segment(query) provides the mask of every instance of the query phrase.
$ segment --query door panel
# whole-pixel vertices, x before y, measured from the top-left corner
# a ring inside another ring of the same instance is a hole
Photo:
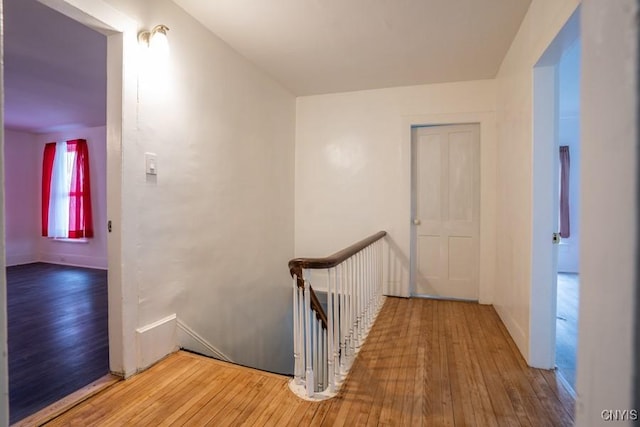
[[[478,300],[479,254],[479,125],[456,125],[415,128],[413,137],[416,162],[414,179],[415,203],[416,263],[415,286],[416,294],[448,298]]]
[[[422,216],[422,221],[431,221],[440,222],[441,218],[441,197],[440,193],[441,181],[441,136],[437,134],[433,135],[425,135],[420,141],[420,149],[417,151],[418,155],[418,164],[423,165],[418,170],[418,181],[422,186],[422,197],[418,199],[418,209]]]

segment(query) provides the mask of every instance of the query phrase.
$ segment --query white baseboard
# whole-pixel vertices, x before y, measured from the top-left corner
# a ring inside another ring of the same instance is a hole
[[[178,343],[180,347],[189,350],[217,359],[233,363],[231,359],[212,345],[183,322],[179,318],[177,321]]]
[[[63,254],[41,253],[38,261],[54,264],[65,265],[72,266],[106,270],[108,267],[108,262],[106,258],[100,257],[94,257],[81,255]]]
[[[140,328],[136,329],[137,355],[137,367],[139,371],[147,368],[166,356],[178,350],[177,339],[177,319],[175,313],[164,318]]]
[[[6,266],[13,266],[33,263],[38,262],[38,256],[35,254],[6,254]]]
[[[519,350],[526,362],[529,363],[529,354],[528,336],[507,310],[502,309],[500,306],[494,305],[494,307],[500,318]]]

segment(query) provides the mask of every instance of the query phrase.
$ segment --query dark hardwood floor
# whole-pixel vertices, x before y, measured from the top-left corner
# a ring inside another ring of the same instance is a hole
[[[577,274],[559,273],[557,284],[557,309],[556,332],[556,366],[561,374],[575,391],[577,347],[578,323],[579,291],[579,277]]]
[[[9,367],[10,423],[15,423],[101,377],[109,372],[108,345],[107,271],[40,263],[7,267],[8,333]]]

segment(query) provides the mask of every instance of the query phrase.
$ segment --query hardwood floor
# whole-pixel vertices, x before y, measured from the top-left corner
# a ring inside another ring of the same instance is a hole
[[[553,372],[528,368],[492,307],[460,302],[411,299],[388,298],[342,390],[336,398],[322,402],[308,402],[294,396],[288,389],[289,378],[237,366],[184,352],[175,353],[145,372],[120,382],[52,421],[49,426],[120,425],[178,426],[275,425],[323,425],[482,426],[568,426],[573,424],[573,400]]]
[[[557,283],[557,309],[556,332],[556,364],[561,374],[567,381],[571,387],[575,389],[577,348],[578,322],[579,298],[579,278],[578,274],[559,273]]]
[[[10,422],[14,423],[55,402],[108,373],[107,271],[40,263],[7,267],[8,334],[9,366]]]

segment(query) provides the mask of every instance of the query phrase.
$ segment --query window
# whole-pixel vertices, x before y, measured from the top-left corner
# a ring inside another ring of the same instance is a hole
[[[43,161],[42,190],[42,235],[51,238],[69,238],[73,239],[93,237],[89,168],[89,158],[86,140],[82,139],[49,143],[45,145]]]

